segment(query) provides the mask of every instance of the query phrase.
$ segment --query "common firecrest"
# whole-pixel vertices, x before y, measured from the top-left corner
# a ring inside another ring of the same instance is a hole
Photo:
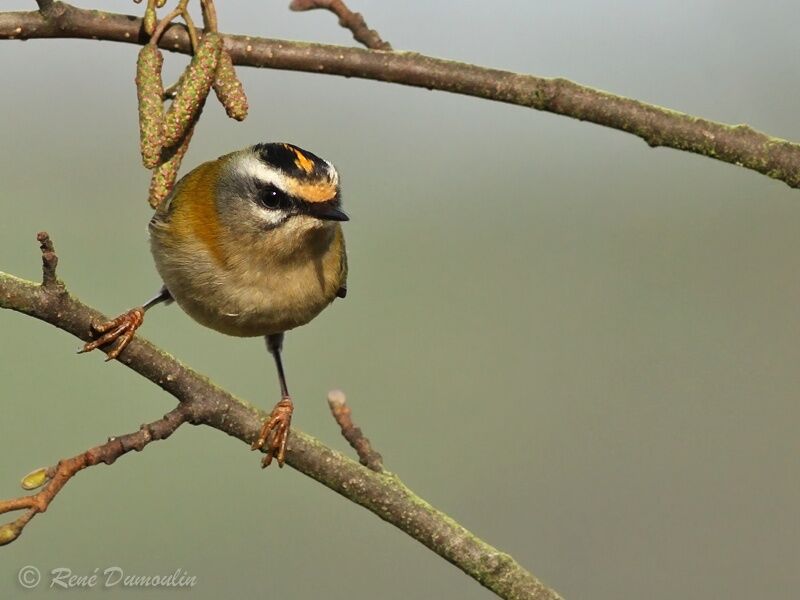
[[[245,337],[265,336],[268,350],[274,357],[282,395],[251,447],[267,451],[261,465],[268,466],[274,457],[282,467],[293,410],[280,355],[285,331],[308,323],[336,298],[346,295],[347,260],[341,222],[349,219],[341,209],[339,175],[330,162],[288,143],[263,143],[203,163],[181,179],[155,213],[149,224],[151,252],[164,286],[153,299],[111,321],[93,326],[100,337],[82,347],[82,353],[115,342],[107,359],[116,358],[131,339],[149,307],[174,301],[191,317],[203,325],[229,335]]]

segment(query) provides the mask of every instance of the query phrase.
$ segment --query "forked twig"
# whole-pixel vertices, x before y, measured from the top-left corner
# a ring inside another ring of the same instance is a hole
[[[44,484],[43,489],[37,493],[8,500],[0,500],[0,514],[21,510],[26,511],[15,520],[0,526],[0,545],[8,544],[18,538],[24,528],[37,514],[45,512],[56,496],[71,478],[83,469],[102,463],[110,465],[119,457],[133,450],[140,451],[151,442],[166,439],[188,420],[188,415],[181,404],[177,407],[156,421],[142,425],[138,431],[115,437],[109,438],[107,442],[89,449],[73,457],[60,460],[55,466],[33,472],[22,481],[37,481],[30,485],[22,485],[28,489]]]
[[[342,0],[293,0],[290,4],[289,9],[295,11],[305,11],[317,9],[325,9],[335,14],[339,19],[339,25],[351,31],[354,39],[370,49],[377,50],[391,51],[392,47],[389,43],[383,40],[376,30],[370,29],[361,13],[351,11]]]

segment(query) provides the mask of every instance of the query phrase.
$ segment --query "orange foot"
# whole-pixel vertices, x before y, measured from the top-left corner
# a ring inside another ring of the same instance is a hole
[[[106,362],[115,358],[124,350],[143,321],[145,312],[143,307],[138,307],[127,312],[110,321],[103,323],[93,323],[92,328],[95,332],[101,334],[99,338],[85,344],[79,353],[89,352],[97,348],[108,344],[117,341],[116,345],[107,354]]]
[[[262,449],[266,444],[267,448],[266,454],[262,461],[262,468],[269,466],[275,457],[280,468],[284,465],[286,447],[293,411],[293,404],[290,397],[286,397],[276,404],[270,416],[264,423],[258,438],[251,446],[251,450]]]

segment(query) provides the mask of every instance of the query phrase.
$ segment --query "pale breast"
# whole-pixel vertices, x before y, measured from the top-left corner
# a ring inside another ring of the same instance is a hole
[[[298,247],[288,248],[269,232],[256,239],[222,240],[224,265],[207,248],[202,239],[195,239],[175,247],[167,233],[157,227],[151,228],[151,243],[157,268],[170,292],[184,311],[203,325],[224,333],[237,336],[259,336],[286,331],[307,323],[320,313],[336,296],[337,291],[345,282],[344,240],[338,223],[330,227],[314,228]]]

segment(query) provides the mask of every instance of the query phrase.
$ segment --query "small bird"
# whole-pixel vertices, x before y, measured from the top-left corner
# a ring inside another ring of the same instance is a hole
[[[289,143],[262,143],[202,164],[182,178],[156,211],[149,224],[151,252],[164,285],[158,294],[146,303],[106,323],[92,325],[100,337],[86,344],[79,352],[87,352],[115,342],[106,360],[115,359],[130,341],[150,307],[174,301],[194,320],[221,333],[242,337],[265,336],[268,351],[274,356],[282,395],[251,448],[267,450],[261,466],[267,467],[274,459],[283,467],[293,408],[280,355],[285,332],[309,322],[336,298],[346,296],[347,259],[341,222],[349,220],[341,208],[339,177],[332,163]]]

